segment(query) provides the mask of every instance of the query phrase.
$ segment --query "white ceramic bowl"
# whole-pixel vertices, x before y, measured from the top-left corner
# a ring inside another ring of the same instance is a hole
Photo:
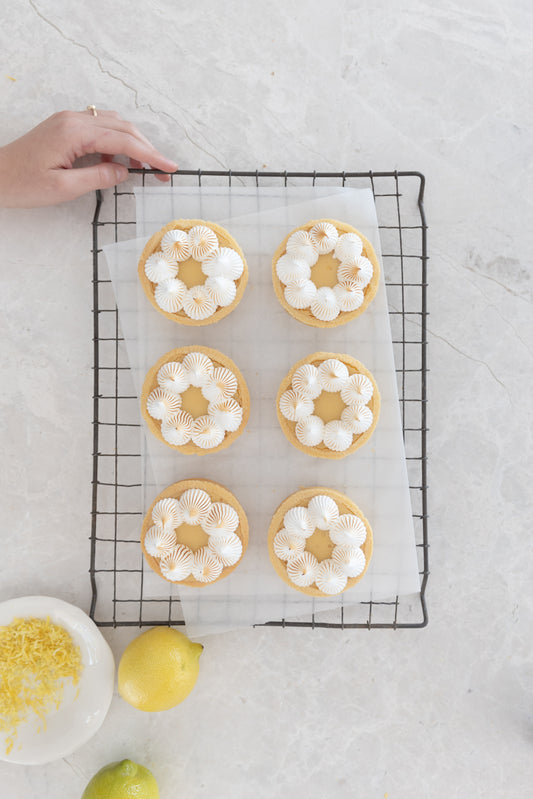
[[[51,710],[46,717],[46,729],[37,732],[42,725],[36,714],[30,713],[28,721],[21,724],[11,752],[6,754],[6,734],[0,734],[0,759],[10,762],[28,765],[43,764],[69,755],[92,737],[101,726],[109,708],[113,694],[115,667],[111,649],[94,623],[81,609],[61,600],[44,596],[30,596],[17,598],[0,603],[0,626],[6,626],[18,617],[49,618],[53,622],[65,628],[79,647],[82,655],[83,669],[78,686],[73,687],[70,680],[66,682],[62,701],[58,709]]]

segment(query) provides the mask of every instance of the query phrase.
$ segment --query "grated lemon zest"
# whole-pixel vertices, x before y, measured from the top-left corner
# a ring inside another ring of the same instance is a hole
[[[27,720],[32,710],[42,723],[37,732],[46,729],[46,714],[54,707],[59,708],[63,697],[64,681],[71,678],[74,686],[78,684],[83,666],[79,647],[75,645],[68,631],[59,625],[52,623],[49,618],[17,618],[10,624],[0,628],[0,733],[6,735],[6,754],[10,753],[16,738],[19,725]]]

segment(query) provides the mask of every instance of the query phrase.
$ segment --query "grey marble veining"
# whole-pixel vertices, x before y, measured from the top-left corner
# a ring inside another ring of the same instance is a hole
[[[426,0],[409,0],[400,11],[384,0],[248,3],[199,0],[193,4],[156,0],[133,8],[124,0],[75,8],[64,0],[32,0],[12,7],[0,31],[2,121],[0,143],[6,143],[55,110],[95,105],[120,110],[184,168],[421,170],[428,180],[426,209],[430,226],[430,538],[429,627],[422,631],[348,632],[259,629],[208,638],[197,688],[185,704],[164,714],[140,714],[116,697],[101,732],[73,756],[44,767],[24,768],[0,764],[0,785],[13,798],[79,796],[91,775],[108,761],[128,756],[150,766],[158,778],[162,797],[341,797],[407,799],[519,796],[531,783],[532,693],[531,497],[532,283],[531,175],[532,115],[527,77],[532,68],[532,13],[526,0],[437,4]],[[3,525],[0,598],[43,591],[88,608],[92,360],[90,229],[92,196],[61,207],[26,212],[0,211],[1,283],[1,496]],[[135,631],[104,631],[117,657]]]

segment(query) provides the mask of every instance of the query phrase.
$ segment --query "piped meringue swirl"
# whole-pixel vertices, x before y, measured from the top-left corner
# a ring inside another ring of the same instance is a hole
[[[167,552],[171,550],[176,544],[176,536],[173,530],[155,525],[148,530],[144,539],[144,546],[147,553],[153,557],[160,558]]]
[[[208,318],[216,312],[217,305],[209,288],[204,285],[197,285],[192,287],[183,294],[183,309],[189,318],[200,321]]]
[[[289,532],[285,529],[281,529],[275,536],[273,542],[273,548],[276,555],[282,560],[287,561],[291,558],[295,557],[303,552],[305,548],[305,538],[299,535]]]
[[[241,557],[243,550],[242,542],[238,536],[232,533],[229,533],[223,536],[211,536],[208,542],[208,547],[225,567],[233,566],[238,562]]]
[[[367,531],[365,526],[361,519],[357,516],[352,514],[341,514],[332,524],[330,530],[330,539],[337,545],[360,546],[365,542],[367,535]]]
[[[296,585],[300,587],[307,587],[311,585],[315,582],[316,575],[319,564],[315,556],[310,552],[306,550],[304,552],[288,559],[287,564],[287,573],[291,581]]]
[[[360,237],[356,234],[352,232],[348,232],[339,236],[335,249],[335,257],[341,262],[347,262],[360,256],[363,250],[363,243]]]
[[[215,275],[217,276],[208,277],[204,285],[211,295],[215,305],[222,307],[228,307],[235,299],[237,290],[234,281],[221,275]]]
[[[192,415],[185,411],[179,410],[178,412],[163,420],[161,424],[161,433],[165,441],[173,446],[182,446],[186,444],[191,440],[194,422]]]
[[[166,232],[161,241],[161,248],[164,254],[169,258],[181,262],[187,260],[191,254],[191,247],[188,232],[178,229],[174,229]]]
[[[208,409],[208,413],[223,430],[230,432],[235,432],[240,427],[243,416],[243,409],[236,400],[230,398],[209,403]]]
[[[216,233],[205,225],[198,225],[193,227],[189,231],[189,237],[190,251],[192,258],[198,261],[203,261],[209,255],[215,252],[219,248],[218,239]]]
[[[326,286],[319,288],[310,306],[312,314],[319,320],[325,322],[332,321],[337,318],[340,312],[340,305],[333,289]]]
[[[318,373],[321,384],[324,390],[331,392],[337,392],[343,389],[349,377],[349,372],[347,367],[340,359],[328,358],[320,363],[318,367]]]
[[[316,572],[316,585],[321,592],[328,595],[334,595],[343,591],[346,586],[347,580],[347,575],[341,569],[335,560],[331,559],[327,559],[319,563]]]
[[[308,507],[308,512],[314,526],[322,530],[328,530],[331,526],[339,517],[339,511],[336,502],[330,497],[326,495],[317,495],[310,500]]]
[[[298,421],[311,415],[314,409],[313,401],[308,397],[302,396],[290,388],[282,394],[279,401],[279,407],[283,416],[290,421]]]
[[[366,565],[365,555],[360,547],[347,545],[337,545],[332,552],[332,560],[341,571],[348,577],[357,577],[362,573]]]
[[[218,250],[212,252],[202,259],[202,271],[209,277],[223,277],[232,281],[237,280],[242,276],[244,269],[244,265],[239,253],[230,248],[223,247]]]
[[[173,257],[160,252],[156,252],[147,259],[145,265],[145,272],[146,276],[151,282],[156,284],[175,277],[178,272],[178,265]]]
[[[182,401],[180,395],[166,389],[158,387],[151,392],[148,396],[146,404],[148,413],[155,419],[159,420],[163,420],[176,413],[180,410]]]
[[[326,254],[335,249],[339,235],[337,230],[334,225],[328,222],[319,222],[312,227],[309,232],[310,237],[319,254]]]
[[[353,405],[361,403],[366,404],[372,398],[373,392],[373,388],[372,383],[367,376],[360,373],[356,373],[349,376],[341,390],[341,399],[348,405]]]
[[[294,391],[300,395],[312,399],[316,399],[321,393],[324,388],[318,368],[311,364],[304,364],[295,371],[292,378],[292,386]]]
[[[371,427],[373,420],[373,414],[369,407],[360,402],[346,407],[342,412],[341,417],[341,424],[352,434],[359,435],[365,432]]]
[[[314,532],[315,526],[314,520],[308,510],[301,506],[297,506],[288,510],[285,514],[283,521],[284,526],[288,533],[297,535],[306,538],[310,537]]]
[[[212,504],[207,514],[202,522],[202,529],[210,536],[227,536],[234,533],[239,526],[239,517],[235,509],[226,503],[221,502],[217,502]]]
[[[188,388],[190,383],[186,370],[180,362],[171,361],[164,364],[159,370],[157,376],[157,380],[162,389],[175,393],[180,394]]]
[[[306,230],[297,230],[288,238],[286,246],[286,253],[296,259],[300,259],[312,266],[317,262],[319,253],[311,236]]]
[[[281,282],[287,285],[301,280],[308,280],[311,275],[311,269],[309,264],[304,258],[298,258],[288,253],[280,257],[276,265],[276,272]]]
[[[193,488],[185,491],[180,498],[179,505],[182,517],[184,523],[191,525],[199,525],[203,524],[207,517],[212,505],[210,497],[206,491],[197,488]]]
[[[164,554],[160,562],[160,567],[162,575],[171,582],[179,582],[187,578],[191,573],[193,567],[194,557],[192,551],[186,546],[179,544]]]
[[[199,581],[207,583],[215,581],[220,575],[223,569],[223,565],[221,560],[212,550],[209,546],[205,546],[195,552],[192,565],[192,573],[194,578]]]
[[[349,448],[353,441],[352,433],[344,423],[342,420],[333,420],[325,424],[323,441],[326,446],[331,450],[337,452],[343,452]]]
[[[315,299],[317,292],[316,286],[311,280],[305,279],[299,279],[289,283],[285,288],[284,293],[285,298],[290,306],[296,309],[301,309],[308,308]]]
[[[192,432],[192,441],[199,447],[203,449],[211,449],[217,447],[223,441],[225,434],[224,429],[209,415],[204,415],[195,419]]]
[[[202,394],[209,402],[218,403],[231,398],[237,390],[238,386],[238,382],[236,377],[227,367],[216,367],[203,384],[201,388]]]
[[[214,367],[212,362],[208,356],[200,352],[191,352],[186,354],[183,359],[182,364],[186,372],[191,385],[197,387],[202,387],[205,382],[213,372]]]
[[[185,285],[179,278],[170,278],[164,280],[156,285],[154,292],[155,301],[160,308],[165,311],[171,313],[175,313],[182,309],[187,290]]]
[[[182,522],[182,516],[179,502],[175,499],[170,497],[159,500],[154,506],[152,510],[152,522],[158,527],[164,528],[168,530],[173,530]]]
[[[299,442],[305,446],[313,447],[319,445],[324,439],[325,425],[322,419],[315,415],[311,415],[299,420],[296,424],[295,430],[295,434]]]

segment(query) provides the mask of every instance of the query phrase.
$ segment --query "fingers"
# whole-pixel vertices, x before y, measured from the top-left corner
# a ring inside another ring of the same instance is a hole
[[[143,167],[142,163],[136,159],[130,158],[129,163],[131,169],[142,169]],[[162,173],[155,173],[155,178],[162,182],[170,182],[170,175]],[[101,155],[101,160],[106,163],[113,162],[113,156],[109,155]]]
[[[132,168],[142,168],[142,162],[147,163],[152,167],[167,172],[173,172],[179,167],[176,163],[162,155],[138,129],[131,123],[121,118],[117,112],[111,111],[98,111],[96,117],[90,111],[81,113],[88,114],[93,127],[99,130],[95,132],[98,142],[106,141],[107,149],[92,149],[87,152],[99,152],[112,155],[123,154],[129,156]],[[167,175],[156,175],[158,179],[165,182],[169,179]],[[109,136],[111,130],[117,134],[122,134],[123,138]]]
[[[97,117],[91,117],[90,121],[96,126],[104,128],[111,129],[132,135],[148,146],[152,146],[149,140],[139,131],[137,127],[130,122],[123,119],[115,112],[99,112]]]
[[[84,153],[97,153],[113,155],[122,154],[134,159],[148,164],[152,167],[167,172],[174,172],[179,167],[176,163],[165,157],[152,146],[141,141],[131,134],[100,127],[94,127],[85,132]]]
[[[58,170],[55,189],[58,197],[53,202],[61,202],[74,199],[88,192],[112,187],[128,179],[128,169],[123,165],[108,161],[89,167]]]

